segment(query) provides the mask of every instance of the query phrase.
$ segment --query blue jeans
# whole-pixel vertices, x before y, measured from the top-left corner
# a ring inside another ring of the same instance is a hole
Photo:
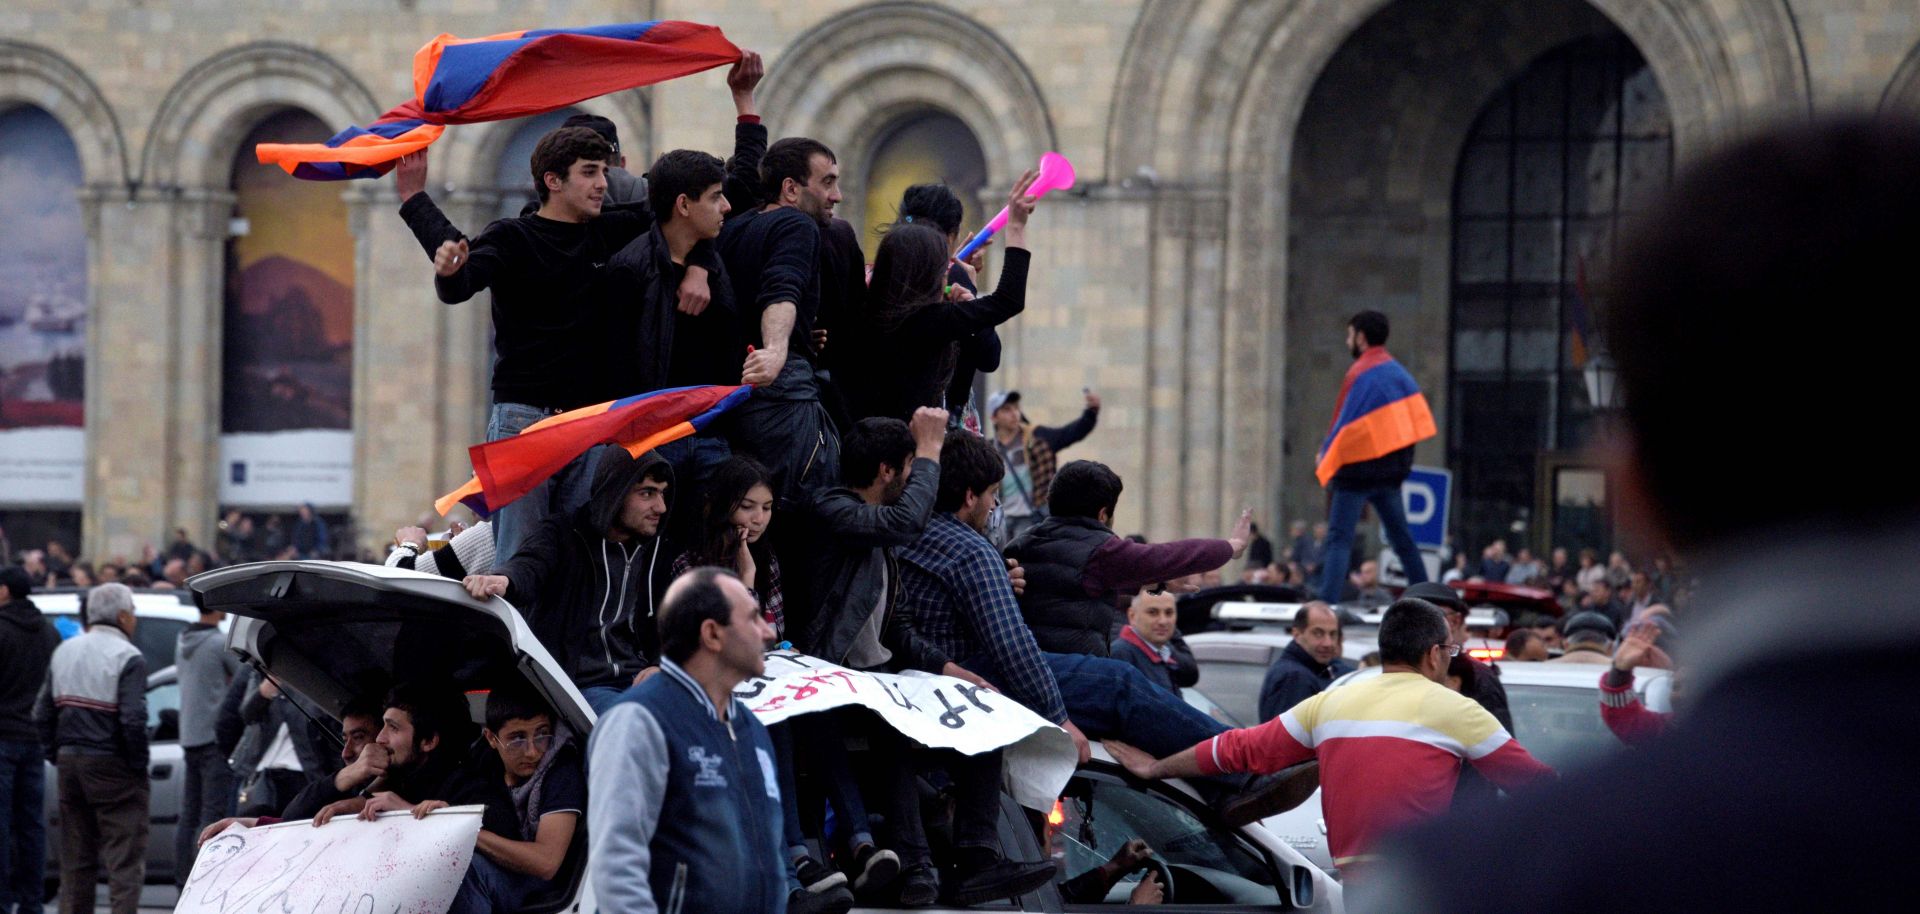
[[[697,434],[659,446],[655,451],[672,466],[674,477],[669,497],[672,508],[666,523],[670,542],[691,543],[697,541],[702,513],[709,483],[715,470],[732,456],[731,448],[723,437]]]
[[[38,741],[0,740],[0,913],[17,911],[23,914],[36,914],[41,911],[45,861],[44,772],[45,756]]]
[[[873,843],[868,817],[859,787],[854,781],[844,742],[844,734],[833,711],[810,715],[796,727],[792,720],[772,725],[768,728],[778,761],[785,834],[790,860],[811,852],[807,845],[808,833],[801,821],[802,796],[797,789],[795,774],[799,767],[823,778],[826,797],[831,806],[838,832],[845,837],[848,849]],[[831,838],[823,822],[815,829],[824,855],[832,847]]]
[[[534,876],[508,870],[483,855],[476,850],[449,909],[447,914],[491,914],[495,912],[511,912],[519,909],[526,898],[546,883]]]
[[[1122,661],[1089,655],[1045,653],[1041,654],[1053,673],[1070,719],[1090,739],[1119,738],[1157,757],[1167,757],[1225,731],[1227,727],[1146,678],[1136,667]]]
[[[509,560],[532,529],[551,513],[571,513],[587,502],[590,493],[595,465],[604,445],[589,450],[569,463],[558,472],[494,514],[492,518],[496,568]],[[492,442],[517,435],[528,426],[557,413],[558,411],[518,403],[495,403],[491,409],[487,431],[487,441]],[[487,573],[493,569],[468,569],[471,574]]]
[[[1320,582],[1320,599],[1329,603],[1338,603],[1343,595],[1351,557],[1354,534],[1363,506],[1369,503],[1373,506],[1389,542],[1400,559],[1409,585],[1427,581],[1426,567],[1419,549],[1413,541],[1405,519],[1402,493],[1399,485],[1352,488],[1336,484],[1332,485],[1325,556]]]
[[[593,686],[579,689],[583,698],[598,717],[603,715],[618,702],[621,696],[625,694],[627,688],[612,686]]]

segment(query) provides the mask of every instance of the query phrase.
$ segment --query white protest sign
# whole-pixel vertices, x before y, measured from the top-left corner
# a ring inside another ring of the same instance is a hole
[[[912,672],[893,674],[856,671],[793,651],[767,652],[765,675],[744,681],[733,693],[765,724],[775,724],[798,715],[851,706],[863,707],[881,716],[892,728],[924,746],[953,749],[969,756],[1001,748],[1008,791],[1022,806],[1041,811],[1049,811],[1077,765],[1077,754],[1068,734],[1009,697],[951,677]]]
[[[234,825],[202,845],[175,909],[175,914],[252,914],[262,911],[343,914],[445,914],[468,868],[482,820],[482,805],[445,808],[416,821],[409,811],[386,813],[372,823],[342,816],[316,828],[309,819],[253,828]]]

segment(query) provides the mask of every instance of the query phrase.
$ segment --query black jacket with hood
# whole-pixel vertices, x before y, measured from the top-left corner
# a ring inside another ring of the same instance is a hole
[[[36,742],[41,738],[34,724],[33,713],[36,699],[47,680],[51,656],[61,641],[59,633],[30,600],[23,598],[0,604],[0,674],[0,741]]]
[[[913,544],[924,531],[932,513],[939,482],[939,463],[925,458],[915,458],[901,496],[889,505],[869,505],[851,488],[837,487],[822,494],[814,505],[809,535],[800,539],[812,545],[813,598],[807,602],[819,612],[798,627],[789,621],[789,632],[800,631],[796,644],[806,653],[843,665],[861,630],[875,611],[884,611],[878,640],[892,655],[890,666],[938,674],[950,659],[916,634],[910,614],[894,612],[899,593],[899,570],[891,549]],[[886,607],[878,606],[884,588]]]
[[[622,449],[610,448],[598,460],[588,502],[574,515],[550,514],[526,537],[516,554],[497,571],[509,579],[506,599],[520,609],[543,646],[561,663],[577,687],[628,686],[642,669],[657,662],[658,646],[655,609],[671,580],[672,552],[659,536],[618,543],[608,538],[630,488],[648,474],[667,479],[669,507],[673,496],[671,466],[653,450],[635,458]]]

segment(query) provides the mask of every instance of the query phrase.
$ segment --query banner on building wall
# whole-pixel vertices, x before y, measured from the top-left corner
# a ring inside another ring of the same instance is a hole
[[[310,502],[322,508],[344,508],[352,502],[353,440],[351,434],[354,253],[345,204],[336,186],[287,180],[277,169],[254,162],[251,152],[256,142],[303,142],[327,136],[327,126],[304,112],[288,111],[266,119],[242,145],[233,167],[237,212],[227,265],[223,338],[221,500],[231,507],[271,507]]]
[[[1013,699],[955,678],[912,671],[900,674],[872,673],[848,669],[796,651],[767,651],[764,675],[744,681],[733,693],[763,724],[774,724],[799,715],[846,707],[862,707],[879,715],[892,729],[925,746],[955,750],[970,755],[1002,749],[1005,787],[1020,805],[1043,812],[1049,810],[1077,766],[1077,756],[1070,735]]]
[[[24,106],[0,114],[0,224],[8,227],[6,243],[0,245],[0,504],[31,506],[78,506],[84,497],[85,434],[84,393],[87,306],[86,237],[77,193],[82,183],[76,146],[58,121],[41,109]]]
[[[389,912],[435,912],[447,910],[468,868],[481,824],[483,807],[476,805],[445,808],[416,820],[409,810],[385,813],[371,823],[342,815],[317,828],[307,820],[250,828],[233,825],[200,847],[188,879],[180,892],[174,914],[236,914],[240,911],[323,912],[330,914],[385,914]]]

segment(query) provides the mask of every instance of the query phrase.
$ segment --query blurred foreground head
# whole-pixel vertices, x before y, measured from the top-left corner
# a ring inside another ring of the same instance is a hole
[[[1890,457],[1917,373],[1900,351],[1920,330],[1910,265],[1920,246],[1920,122],[1897,118],[1859,118],[1783,128],[1727,147],[1691,164],[1656,208],[1643,215],[1623,238],[1608,288],[1605,331],[1624,395],[1625,453],[1620,475],[1629,514],[1682,553],[1698,553],[1786,527],[1858,530],[1920,516],[1920,488],[1851,484],[1849,470]]]

